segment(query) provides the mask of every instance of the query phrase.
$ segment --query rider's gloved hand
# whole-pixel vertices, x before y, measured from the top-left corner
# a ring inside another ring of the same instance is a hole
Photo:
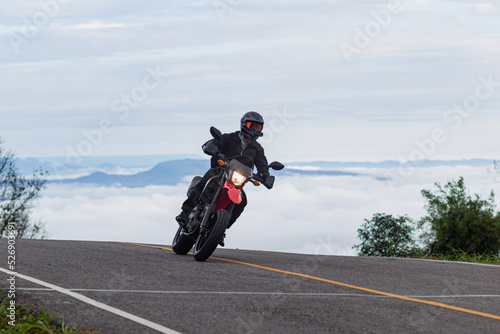
[[[270,174],[267,172],[264,172],[256,174],[263,180],[261,181],[265,181]]]

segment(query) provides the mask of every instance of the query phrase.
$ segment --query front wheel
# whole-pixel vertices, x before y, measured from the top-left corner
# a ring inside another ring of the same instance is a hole
[[[174,237],[172,244],[172,248],[175,253],[179,255],[185,255],[190,251],[194,244],[196,239],[195,236],[186,234],[184,229],[183,228],[179,226],[179,227],[175,236]]]
[[[230,217],[229,213],[226,210],[222,209],[216,212],[210,219],[205,230],[200,233],[196,241],[194,250],[193,254],[194,258],[198,261],[204,261],[208,259],[216,249],[219,242],[223,236],[227,227]]]

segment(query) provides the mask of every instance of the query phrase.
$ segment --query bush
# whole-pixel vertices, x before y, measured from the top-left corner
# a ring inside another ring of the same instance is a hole
[[[434,252],[444,254],[452,253],[457,250],[470,254],[489,254],[496,255],[500,250],[500,214],[495,212],[494,194],[492,190],[488,200],[483,200],[477,193],[473,199],[466,190],[463,177],[460,177],[458,181],[452,181],[443,186],[439,183],[435,183],[437,191],[422,190],[422,194],[428,201],[426,208],[429,215],[419,220],[419,228],[427,227],[429,231],[427,234],[426,243],[433,246]]]
[[[377,213],[369,220],[365,219],[365,222],[358,231],[358,238],[362,243],[353,247],[358,250],[358,256],[374,256],[397,257],[404,257],[409,256],[419,251],[415,244],[413,236],[414,227],[411,219],[406,216],[395,217],[381,213]]]

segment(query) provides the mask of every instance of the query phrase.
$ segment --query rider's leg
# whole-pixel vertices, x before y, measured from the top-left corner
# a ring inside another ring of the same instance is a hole
[[[217,174],[217,168],[210,168],[201,179],[195,186],[187,198],[183,203],[181,207],[181,212],[176,218],[176,220],[179,224],[184,226],[187,222],[188,217],[191,212],[196,205],[198,201],[199,197],[205,186],[208,180]]]

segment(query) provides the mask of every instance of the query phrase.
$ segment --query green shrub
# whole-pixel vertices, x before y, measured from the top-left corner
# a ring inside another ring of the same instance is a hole
[[[413,234],[414,228],[412,220],[406,216],[395,217],[382,213],[377,213],[369,220],[365,219],[365,222],[358,231],[358,238],[362,243],[353,247],[358,250],[358,256],[374,256],[397,257],[403,257],[410,256],[420,251],[416,246]]]
[[[422,190],[422,194],[428,201],[426,208],[428,212],[428,216],[422,218],[419,222],[419,228],[427,228],[426,243],[433,246],[434,253],[451,254],[456,250],[470,254],[498,255],[500,248],[500,214],[495,212],[494,194],[492,190],[488,200],[483,200],[476,194],[474,198],[469,195],[464,184],[464,180],[461,176],[458,181],[451,181],[443,186],[439,183],[435,183],[437,191]]]

